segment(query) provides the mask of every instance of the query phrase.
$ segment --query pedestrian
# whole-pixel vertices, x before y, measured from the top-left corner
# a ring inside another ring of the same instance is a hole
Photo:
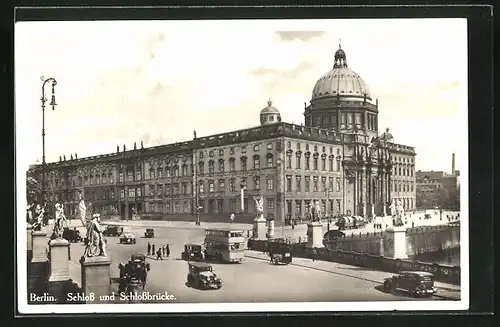
[[[414,222],[412,222],[412,228],[414,228]]]
[[[162,255],[165,256],[166,254],[166,248],[164,244],[161,248],[162,250]]]
[[[231,213],[230,218],[230,223],[233,223],[235,218],[235,214],[233,213]]]
[[[159,259],[163,260],[162,255],[161,247],[159,247],[157,253],[156,251],[157,256],[156,260],[160,260]]]
[[[312,250],[312,261],[315,261],[317,257],[317,250],[318,249],[314,248]]]
[[[155,250],[155,245],[153,244],[152,246],[151,255],[154,255],[156,253]]]
[[[169,257],[170,253],[169,243],[168,245],[167,243],[166,248],[166,253],[167,259]]]
[[[147,254],[150,255],[151,253],[151,245],[148,241],[147,248]]]

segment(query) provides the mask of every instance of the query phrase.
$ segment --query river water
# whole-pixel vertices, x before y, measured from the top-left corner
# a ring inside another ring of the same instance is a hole
[[[422,262],[427,262],[448,265],[456,266],[460,266],[460,247],[438,252],[428,253],[418,255],[410,256],[410,259]]]

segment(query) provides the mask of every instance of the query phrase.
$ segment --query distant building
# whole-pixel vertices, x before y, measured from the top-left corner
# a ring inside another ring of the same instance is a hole
[[[415,169],[415,151],[413,147],[394,143],[394,138],[388,129],[379,136],[378,117],[378,100],[373,103],[368,87],[361,77],[348,67],[344,50],[339,49],[335,54],[333,67],[316,82],[309,105],[305,104],[305,126],[282,122],[279,110],[270,101],[260,112],[260,126],[252,128],[203,137],[194,136],[193,140],[178,143],[145,148],[141,146],[128,150],[119,148],[113,153],[84,158],[76,158],[48,164],[46,171],[47,196],[51,202],[63,201],[71,214],[75,213],[77,206],[77,190],[84,189],[85,199],[93,203],[94,207],[104,213],[117,213],[124,219],[130,219],[133,209],[144,215],[155,215],[161,219],[183,215],[190,219],[195,212],[195,198],[199,198],[202,217],[229,217],[232,212],[236,213],[236,220],[251,222],[255,213],[254,196],[262,195],[265,200],[264,214],[267,219],[308,219],[312,202],[319,199],[325,216],[340,214],[368,216],[386,214],[393,198],[400,198],[406,210],[413,210],[416,204]],[[38,165],[34,168],[40,175],[42,166]]]
[[[416,171],[416,181],[417,189],[416,196],[417,208],[421,209],[426,208],[440,207],[448,209],[453,209],[458,210],[460,206],[460,202],[459,198],[460,192],[460,171],[455,169],[455,154],[452,154],[452,172],[451,174],[441,171]]]

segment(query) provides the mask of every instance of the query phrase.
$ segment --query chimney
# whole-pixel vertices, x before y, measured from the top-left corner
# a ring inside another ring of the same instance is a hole
[[[452,170],[451,172],[454,177],[455,174],[455,153],[452,153]]]

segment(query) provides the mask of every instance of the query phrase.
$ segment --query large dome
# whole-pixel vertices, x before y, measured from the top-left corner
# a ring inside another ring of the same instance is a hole
[[[312,100],[313,100],[325,97],[355,98],[371,100],[370,91],[368,86],[361,77],[347,66],[346,57],[345,53],[340,47],[335,54],[335,63],[333,69],[322,76],[315,84],[312,94]]]

